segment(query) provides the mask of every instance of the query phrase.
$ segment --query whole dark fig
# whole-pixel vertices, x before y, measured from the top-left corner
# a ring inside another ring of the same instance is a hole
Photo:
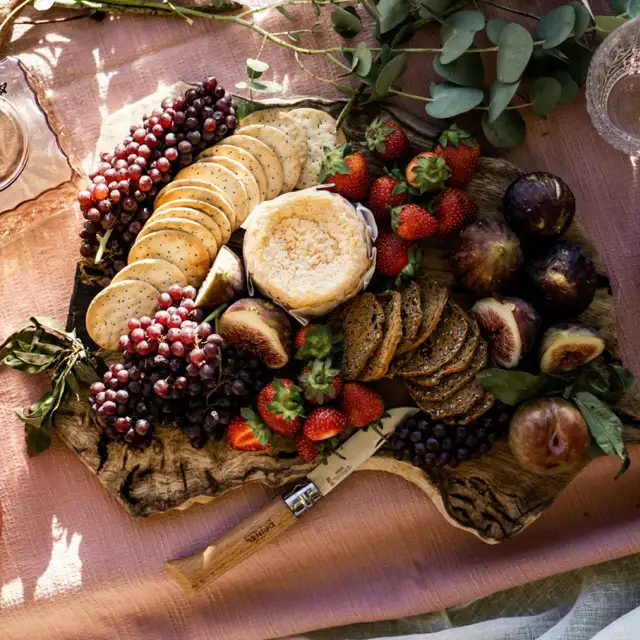
[[[503,211],[506,221],[519,235],[527,237],[533,235],[543,238],[555,238],[560,236],[569,228],[575,213],[575,199],[573,193],[563,180],[552,174],[540,171],[536,171],[522,176],[510,184],[505,194],[503,202]]]
[[[530,262],[525,268],[525,276],[528,298],[541,313],[550,317],[567,318],[577,316],[588,308],[594,298],[597,286],[597,275],[594,263],[581,245],[573,243],[561,243],[550,248],[541,256]]]
[[[518,277],[523,261],[523,255],[518,237],[502,222],[490,220],[479,220],[465,227],[460,233],[454,246],[451,262],[452,271],[457,279],[466,287],[479,296],[485,296],[502,291]]]

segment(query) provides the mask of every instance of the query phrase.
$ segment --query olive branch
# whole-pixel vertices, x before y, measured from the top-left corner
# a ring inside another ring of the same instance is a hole
[[[400,96],[424,103],[425,112],[434,118],[448,119],[473,110],[482,112],[482,128],[489,142],[498,148],[519,145],[526,135],[526,123],[520,112],[529,108],[538,117],[545,118],[559,105],[571,102],[585,83],[589,62],[600,39],[630,18],[640,16],[640,0],[609,0],[613,16],[595,16],[587,0],[578,0],[558,6],[541,16],[489,0],[462,1],[444,0],[283,0],[257,8],[246,8],[232,0],[211,0],[209,5],[196,8],[177,5],[167,0],[24,0],[17,4],[0,25],[0,34],[30,5],[39,11],[60,8],[83,12],[82,16],[52,20],[56,21],[83,18],[102,19],[106,13],[131,13],[162,17],[177,17],[191,23],[197,19],[234,23],[250,30],[263,37],[258,54],[246,62],[246,79],[236,84],[236,88],[250,92],[273,94],[282,91],[282,84],[263,78],[270,66],[259,58],[268,43],[289,50],[302,70],[318,81],[330,85],[349,97],[340,121],[357,102],[371,102],[394,96]],[[433,69],[442,81],[431,84],[428,96],[416,95],[402,90],[401,82],[411,56],[430,56]],[[256,14],[276,10],[288,21],[297,23],[304,18],[314,18],[313,25],[279,31],[268,31],[255,20]],[[341,45],[319,48],[304,46],[329,20],[333,29],[342,39]],[[414,35],[423,28],[439,28],[441,47],[408,47]],[[325,57],[336,69],[336,75],[330,78],[320,77],[302,61],[317,56]],[[496,75],[487,86],[484,64],[487,54],[495,54]],[[484,5],[498,11],[506,18],[486,18],[480,9]],[[380,46],[372,47],[358,37],[371,30]],[[525,18],[526,27],[506,19],[510,13]],[[40,19],[29,24],[42,24],[50,21]],[[476,41],[485,42],[487,46],[476,46]]]

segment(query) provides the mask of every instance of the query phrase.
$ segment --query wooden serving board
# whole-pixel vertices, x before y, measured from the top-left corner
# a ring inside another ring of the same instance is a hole
[[[271,453],[241,453],[230,449],[224,441],[208,444],[201,450],[193,449],[178,429],[158,427],[152,446],[142,452],[131,452],[122,445],[104,440],[100,426],[93,419],[85,396],[71,401],[59,414],[56,431],[98,477],[108,491],[134,516],[148,516],[174,509],[184,509],[196,502],[208,502],[233,488],[249,482],[259,482],[272,487],[289,485],[303,478],[314,465],[298,458],[292,448],[278,447]],[[360,470],[383,471],[399,475],[422,489],[451,524],[474,534],[487,543],[497,543],[516,535],[540,516],[571,480],[574,474],[551,478],[542,478],[518,468],[506,442],[498,442],[487,456],[465,463],[454,469],[444,469],[435,480],[409,463],[397,461],[383,450],[364,464]],[[479,218],[499,218],[502,197],[509,183],[521,173],[517,167],[503,159],[481,158],[468,190],[478,202]],[[406,128],[415,151],[431,149],[441,130],[391,105],[353,109],[344,125],[348,138],[356,143],[362,142],[364,127],[377,115],[396,120]],[[581,318],[601,330],[612,354],[617,355],[616,318],[607,274],[590,241],[577,223],[566,236],[588,247],[601,275],[599,288],[593,304]],[[430,239],[424,245],[423,270],[436,279],[455,287],[448,263],[449,247],[447,241]],[[628,395],[619,408],[626,424],[625,437],[628,442],[640,441],[640,395]],[[71,304],[69,321],[83,337],[84,312],[95,291],[76,284]],[[378,385],[389,407],[411,403],[402,383],[382,380]],[[287,101],[271,101],[273,105],[287,107],[308,106],[327,110],[337,117],[345,102],[303,99]],[[367,157],[374,175],[382,173],[374,158]]]

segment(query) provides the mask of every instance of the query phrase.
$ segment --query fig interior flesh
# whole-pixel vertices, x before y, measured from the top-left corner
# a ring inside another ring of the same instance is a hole
[[[588,363],[599,356],[605,350],[605,342],[595,329],[585,324],[577,323],[565,323],[550,327],[543,337],[541,346],[540,371],[547,373],[557,373],[570,371]]]

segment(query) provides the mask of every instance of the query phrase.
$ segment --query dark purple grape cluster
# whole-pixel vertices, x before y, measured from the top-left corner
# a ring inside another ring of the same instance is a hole
[[[204,319],[204,312],[195,306],[196,288],[176,284],[158,297],[159,308],[154,317],[131,318],[128,322],[129,333],[120,338],[119,345],[123,352],[123,361],[110,366],[102,381],[92,384],[90,400],[94,412],[105,421],[107,437],[129,445],[132,449],[142,449],[149,445],[155,424],[171,424],[181,429],[189,438],[193,447],[201,448],[207,441],[222,437],[236,409],[252,401],[269,379],[266,368],[258,358],[223,346],[223,340]]]
[[[107,286],[112,276],[125,265],[128,253],[137,235],[152,213],[153,201],[158,191],[173,178],[179,169],[192,163],[195,155],[234,131],[237,123],[235,115],[236,101],[212,76],[196,86],[185,91],[184,96],[162,100],[161,107],[143,115],[143,124],[131,126],[129,136],[111,152],[100,154],[101,161],[96,170],[89,175],[89,187],[79,192],[77,197],[85,220],[84,227],[80,234],[82,241],[80,253],[88,267],[99,275],[101,286]]]
[[[428,471],[432,471],[439,467],[455,467],[464,461],[482,456],[490,451],[494,442],[506,433],[512,412],[503,405],[494,408],[475,422],[468,425],[451,425],[431,419],[427,414],[420,412],[401,423],[390,437],[388,444],[396,459],[409,462]]]

